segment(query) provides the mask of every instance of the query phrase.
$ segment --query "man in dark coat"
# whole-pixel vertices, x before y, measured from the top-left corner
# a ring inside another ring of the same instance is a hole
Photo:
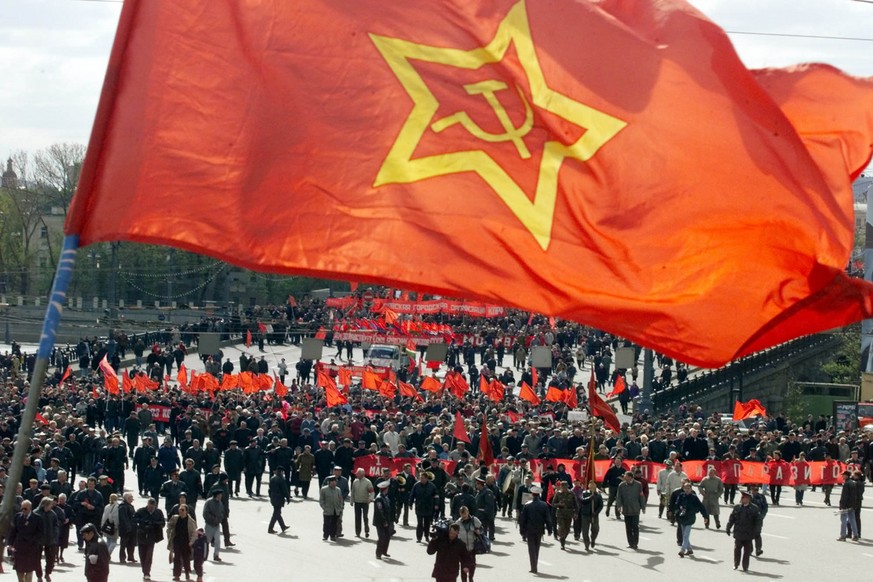
[[[15,515],[12,524],[12,528],[8,534],[7,545],[11,548],[10,555],[14,560],[14,570],[20,575],[34,572],[40,567],[41,549],[43,534],[43,520],[33,514],[31,502],[24,500],[21,505],[21,512]]]
[[[373,524],[376,529],[378,540],[376,546],[376,558],[380,560],[382,556],[390,557],[388,550],[390,538],[394,530],[394,524],[393,517],[394,513],[389,495],[389,491],[391,484],[390,480],[386,479],[378,483],[379,494],[375,499],[373,503]]]
[[[538,485],[532,485],[529,490],[533,498],[523,506],[519,515],[519,526],[522,536],[527,541],[531,569],[530,573],[537,573],[537,566],[541,540],[546,530],[550,536],[553,530],[553,525],[551,512],[547,504],[540,499],[542,488]]]
[[[241,482],[241,477],[244,465],[244,460],[243,451],[240,449],[236,440],[232,440],[229,444],[229,448],[224,453],[224,468],[232,485],[231,491],[234,496],[238,496]]]
[[[150,574],[153,558],[155,544],[163,540],[163,530],[165,526],[165,519],[163,514],[157,506],[157,501],[153,498],[149,498],[146,507],[141,508],[135,513],[134,520],[137,530],[137,539],[138,549],[144,580],[150,580]]]
[[[133,505],[134,496],[128,492],[123,495],[123,499],[118,508],[118,532],[120,537],[119,550],[120,554],[119,558],[121,563],[128,561],[135,564],[134,549],[136,545],[136,534],[137,530],[135,521],[134,521],[136,510]]]
[[[81,519],[83,523],[93,523],[95,527],[99,527],[102,516],[105,501],[99,491],[96,491],[97,479],[93,477],[88,477],[87,486],[85,490],[78,492],[74,509]]]
[[[185,470],[179,474],[179,481],[183,483],[184,489],[187,494],[187,504],[189,507],[189,515],[196,515],[195,511],[198,499],[205,494],[200,472],[196,469],[194,460],[189,458],[185,462]]]
[[[458,539],[460,527],[458,524],[452,524],[445,533],[438,534],[429,541],[427,551],[429,555],[436,555],[432,576],[438,582],[456,582],[461,569],[468,575],[472,560],[465,543]]]
[[[291,501],[290,488],[285,477],[285,468],[280,466],[275,469],[274,474],[269,483],[269,496],[273,511],[268,527],[268,533],[275,533],[274,527],[277,521],[283,533],[288,529],[285,523],[281,513],[283,506]]]
[[[421,543],[422,537],[430,541],[430,533],[432,521],[438,499],[438,491],[435,486],[431,481],[432,474],[424,470],[420,475],[420,480],[412,488],[409,498],[409,504],[414,506],[414,510],[417,518],[416,535],[417,541]]]
[[[734,549],[734,570],[742,563],[743,572],[748,571],[753,542],[759,531],[762,523],[760,511],[755,505],[751,503],[752,495],[749,491],[741,491],[741,503],[734,507],[727,523],[726,532],[730,537],[732,528],[735,542]]]
[[[53,572],[58,550],[59,523],[57,516],[52,510],[54,502],[50,497],[45,497],[41,499],[38,509],[33,511],[33,516],[38,517],[43,520],[42,534],[43,533],[41,542],[46,561],[44,574],[46,578],[50,580],[51,573]],[[43,571],[38,560],[38,566],[36,572],[37,577],[40,581],[43,577]]]
[[[137,474],[138,488],[140,495],[146,494],[147,490],[145,486],[146,473],[151,463],[151,459],[156,457],[157,453],[156,449],[152,446],[150,437],[144,437],[143,444],[134,451],[133,456],[133,464],[134,470]]]
[[[262,472],[263,451],[257,445],[256,441],[252,439],[249,444],[243,451],[243,467],[245,474],[245,484],[246,492],[249,497],[253,497],[255,493],[260,497],[260,476]],[[257,480],[255,491],[252,489]]]
[[[170,472],[170,479],[164,482],[161,487],[160,492],[161,496],[165,498],[165,509],[168,514],[170,510],[179,503],[179,495],[184,492],[187,493],[185,486],[186,485],[179,480],[179,473],[177,469]]]

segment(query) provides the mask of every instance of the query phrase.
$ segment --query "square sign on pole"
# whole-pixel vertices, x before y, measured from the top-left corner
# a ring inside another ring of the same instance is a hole
[[[535,346],[531,352],[531,358],[532,366],[536,368],[552,368],[552,353],[550,348],[543,346]]]
[[[308,360],[320,360],[322,356],[324,342],[323,340],[311,338],[307,338],[303,340],[301,348],[301,358]]]
[[[445,362],[447,355],[448,345],[444,343],[438,344],[428,344],[425,357],[428,362]]]
[[[636,367],[635,355],[635,351],[633,347],[623,347],[617,349],[615,353],[615,369],[631,369]]]

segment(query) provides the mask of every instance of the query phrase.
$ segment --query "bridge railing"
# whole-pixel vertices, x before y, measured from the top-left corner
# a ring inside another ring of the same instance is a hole
[[[693,402],[715,391],[738,387],[741,380],[759,372],[770,370],[783,363],[791,360],[811,349],[824,347],[837,341],[833,333],[822,333],[802,337],[736,360],[718,369],[706,371],[680,383],[659,389],[652,394],[654,410],[658,412],[673,410],[683,403]]]

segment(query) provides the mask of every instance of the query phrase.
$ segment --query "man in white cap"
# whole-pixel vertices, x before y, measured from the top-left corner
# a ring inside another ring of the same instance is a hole
[[[389,557],[388,548],[394,525],[393,516],[393,510],[388,493],[391,484],[390,480],[383,480],[376,485],[380,492],[373,503],[373,523],[377,533],[376,558],[380,559],[384,556]]]
[[[523,506],[519,518],[519,525],[522,535],[527,541],[531,568],[530,573],[537,573],[537,567],[541,540],[546,530],[551,536],[553,529],[551,512],[547,504],[540,499],[542,488],[539,484],[533,484],[529,490],[533,498]]]

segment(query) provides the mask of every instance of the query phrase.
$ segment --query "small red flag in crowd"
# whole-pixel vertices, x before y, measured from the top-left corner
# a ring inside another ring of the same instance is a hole
[[[472,443],[466,431],[464,424],[463,419],[459,411],[456,411],[456,413],[453,431],[453,436],[456,440],[463,441],[469,444]]]

